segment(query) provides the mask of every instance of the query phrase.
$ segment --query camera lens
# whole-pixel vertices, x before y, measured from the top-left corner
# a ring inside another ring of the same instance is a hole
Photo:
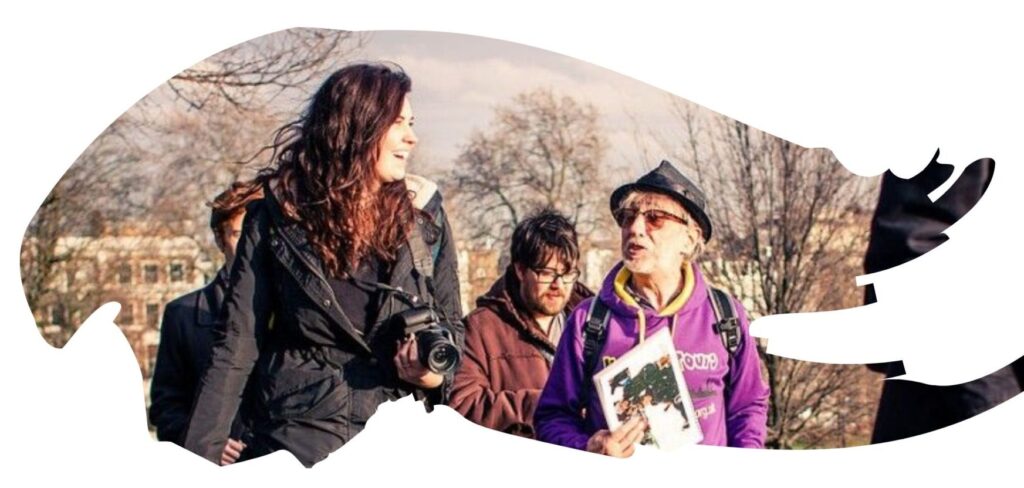
[[[438,374],[444,374],[455,368],[459,360],[459,352],[451,343],[445,342],[438,342],[429,352],[427,367]]]
[[[445,374],[451,371],[458,365],[460,358],[460,352],[455,346],[448,333],[439,327],[435,327],[422,331],[416,336],[420,349],[419,353],[421,361],[425,367],[438,374]]]

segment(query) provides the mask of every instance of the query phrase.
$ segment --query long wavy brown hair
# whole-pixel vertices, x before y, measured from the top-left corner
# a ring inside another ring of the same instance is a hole
[[[272,161],[275,165],[260,172],[258,182],[274,181],[273,190],[286,216],[298,222],[330,275],[340,277],[367,258],[375,257],[391,264],[409,234],[415,211],[404,181],[382,183],[375,170],[380,143],[401,112],[405,96],[411,91],[411,80],[398,65],[376,64],[352,64],[335,72],[320,86],[300,118],[278,129],[274,137]]]

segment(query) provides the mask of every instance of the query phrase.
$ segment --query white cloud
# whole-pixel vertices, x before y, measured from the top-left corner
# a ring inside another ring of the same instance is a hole
[[[485,128],[491,119],[494,107],[508,103],[517,94],[537,88],[547,88],[595,105],[602,114],[602,122],[613,148],[609,153],[609,163],[621,158],[617,153],[640,155],[644,149],[635,144],[634,131],[646,132],[655,127],[662,128],[672,121],[667,92],[592,64],[540,49],[508,42],[454,34],[411,32],[381,32],[374,35],[365,53],[373,58],[393,61],[401,65],[413,79],[413,100],[422,147],[447,164],[457,155],[459,146],[464,143],[474,128]],[[486,44],[486,52],[481,54],[480,44]]]

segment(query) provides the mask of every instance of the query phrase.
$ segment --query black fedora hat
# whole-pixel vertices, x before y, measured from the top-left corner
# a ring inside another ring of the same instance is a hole
[[[615,190],[612,194],[610,202],[610,207],[613,212],[618,209],[621,202],[630,192],[639,191],[660,193],[671,197],[680,202],[690,215],[694,217],[702,230],[705,242],[710,240],[712,233],[712,227],[710,219],[705,210],[707,201],[703,192],[696,184],[686,177],[669,162],[664,159],[656,169],[644,175],[635,182],[626,184]]]

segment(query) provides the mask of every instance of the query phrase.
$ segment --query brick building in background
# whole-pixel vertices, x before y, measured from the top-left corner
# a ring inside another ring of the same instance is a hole
[[[203,286],[217,271],[199,243],[190,237],[161,235],[142,235],[137,230],[119,235],[104,235],[93,237],[61,237],[55,245],[57,255],[64,256],[45,291],[44,297],[33,312],[37,323],[47,341],[60,347],[92,312],[106,302],[118,302],[122,309],[114,321],[125,334],[137,358],[142,375],[148,381],[155,363],[160,323],[165,305],[178,296]]]

